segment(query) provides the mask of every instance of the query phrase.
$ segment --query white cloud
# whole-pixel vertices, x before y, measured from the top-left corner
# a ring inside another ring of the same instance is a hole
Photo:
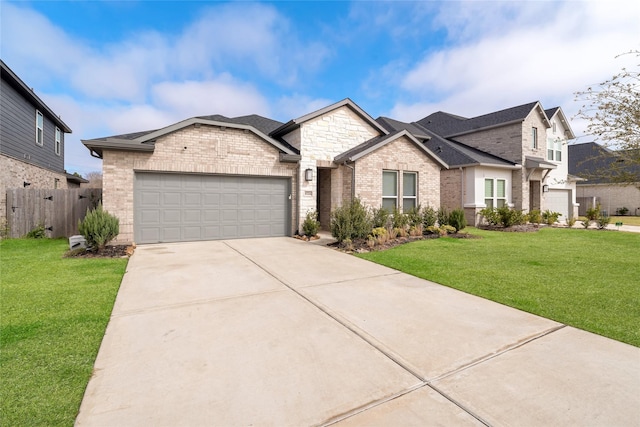
[[[279,117],[285,121],[299,117],[318,110],[338,101],[340,100],[331,100],[324,98],[314,98],[296,93],[295,94],[281,97],[274,105],[276,117]]]
[[[600,2],[540,3],[508,3],[484,3],[459,9],[459,14],[454,16],[450,4],[446,3],[438,19],[448,30],[451,38],[460,43],[427,55],[402,77],[403,98],[393,108],[391,114],[405,120],[415,120],[434,111],[442,110],[466,116],[482,114],[540,99],[546,109],[559,104],[569,117],[576,112],[578,106],[573,101],[573,93],[609,77],[629,63],[629,58],[613,59],[617,54],[640,47],[640,3],[625,3],[625,11]],[[576,122],[573,126],[576,133],[583,130],[574,128],[581,123]]]

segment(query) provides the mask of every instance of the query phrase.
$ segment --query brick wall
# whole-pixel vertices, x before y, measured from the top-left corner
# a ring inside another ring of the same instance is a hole
[[[616,185],[595,184],[591,185],[576,185],[577,198],[588,197],[597,197],[601,204],[602,209],[607,211],[611,215],[615,215],[617,209],[625,207],[629,210],[628,215],[640,215],[640,184],[634,185]]]
[[[220,174],[292,177],[292,233],[297,226],[294,214],[297,210],[296,177],[297,165],[293,163],[280,163],[278,150],[249,131],[213,126],[190,126],[157,139],[153,153],[103,150],[103,204],[105,209],[120,218],[120,233],[116,242],[133,242],[134,206],[133,202],[134,184],[134,171],[158,171],[212,174]]]
[[[440,199],[441,207],[445,208],[449,210],[460,209],[462,208],[461,190],[462,182],[462,172],[458,169],[443,170],[442,170],[440,175],[441,179],[441,197]]]
[[[440,205],[440,166],[412,143],[408,138],[402,137],[357,160],[355,164],[355,193],[364,203],[374,208],[380,208],[382,201],[382,170],[394,170],[399,171],[399,196],[402,197],[402,172],[418,172],[418,204],[425,206],[429,205],[437,209]]]
[[[7,210],[6,205],[6,190],[13,188],[24,188],[24,182],[29,182],[31,185],[27,188],[36,189],[67,189],[67,184],[66,175],[59,173],[17,160],[7,156],[1,155],[0,158],[0,220],[6,219]],[[58,181],[56,185],[56,178]]]

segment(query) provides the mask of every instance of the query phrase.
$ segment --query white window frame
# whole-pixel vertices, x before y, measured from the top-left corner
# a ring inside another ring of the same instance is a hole
[[[498,208],[507,205],[507,180],[499,178],[485,178],[484,183],[484,202],[486,207],[494,208]],[[499,183],[503,183],[503,196],[498,196]],[[487,194],[487,182],[491,182],[491,194]]]
[[[418,172],[407,171],[403,171],[402,190],[402,204],[403,212],[407,212],[410,210],[405,208],[405,200],[413,200],[413,207],[418,207]],[[414,186],[413,191],[414,195],[408,195],[410,196],[405,195],[404,187],[405,183],[405,176],[412,175],[414,176]]]
[[[40,111],[36,109],[35,120],[35,141],[38,146],[43,146],[44,142],[44,116]]]
[[[562,160],[562,147],[563,143],[562,140],[558,139],[555,143],[556,144],[555,147],[556,148],[555,153],[555,161],[557,162],[561,162]]]
[[[537,149],[538,147],[538,131],[537,127],[532,127],[532,147],[533,149]]]
[[[398,187],[399,182],[398,181],[399,175],[398,171],[394,170],[383,170],[382,177],[382,207],[386,206],[385,205],[385,200],[393,200],[394,205],[397,209],[398,205],[398,198],[399,194]],[[395,184],[396,182],[395,191],[395,195],[385,195],[385,191],[384,180],[385,174],[395,174]]]
[[[55,143],[54,147],[55,153],[58,156],[62,155],[61,154],[62,136],[62,134],[60,128],[56,127],[55,128]]]

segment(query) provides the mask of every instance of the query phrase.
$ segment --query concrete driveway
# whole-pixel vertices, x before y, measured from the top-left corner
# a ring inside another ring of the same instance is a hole
[[[294,426],[329,425],[348,426],[515,425],[521,426],[566,425],[640,426],[640,349],[472,296],[329,249],[289,238],[274,238],[140,246],[131,258],[76,422],[78,426]]]

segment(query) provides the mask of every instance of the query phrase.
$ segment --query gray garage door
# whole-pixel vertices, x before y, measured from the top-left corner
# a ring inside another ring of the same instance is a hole
[[[289,235],[290,213],[290,181],[285,178],[182,174],[136,173],[134,197],[134,235],[136,243],[150,243],[280,236]]]
[[[545,193],[545,199],[546,209],[550,210],[554,212],[558,212],[563,215],[558,219],[561,221],[566,221],[569,213],[570,194],[570,190],[549,190],[549,192]]]

